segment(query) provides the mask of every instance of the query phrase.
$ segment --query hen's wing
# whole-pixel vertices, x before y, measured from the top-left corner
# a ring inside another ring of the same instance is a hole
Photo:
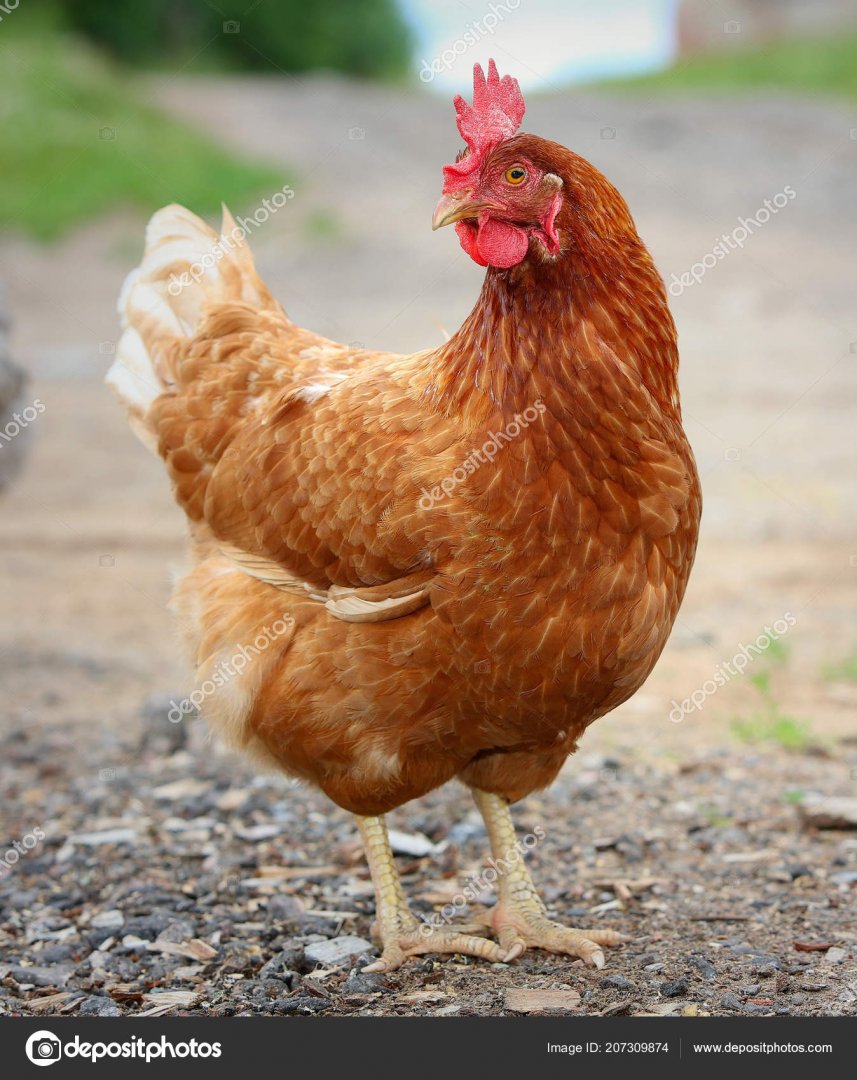
[[[407,535],[391,508],[410,502],[415,512],[420,495],[414,478],[427,454],[427,417],[417,408],[409,359],[374,354],[357,363],[341,346],[309,346],[316,359],[326,347],[325,368],[295,380],[291,343],[268,318],[246,309],[229,313],[241,326],[225,333],[223,310],[212,316],[221,325],[205,326],[192,348],[198,355],[198,376],[156,402],[152,411],[161,450],[173,475],[179,499],[191,517],[206,524],[224,552],[250,574],[284,588],[298,589],[325,601],[335,615],[360,619],[402,614],[426,598],[420,589],[429,575],[430,560],[417,535]],[[452,446],[458,439],[447,424],[429,423],[428,441],[438,450]],[[371,587],[371,593],[352,595],[348,589]]]
[[[129,278],[119,303],[125,327],[108,380],[126,405],[138,434],[166,460],[179,502],[197,526],[197,536],[214,536],[224,551],[252,575],[316,595],[353,617],[360,617],[361,602],[374,604],[370,612],[406,610],[428,560],[415,536],[391,522],[391,505],[420,498],[414,479],[428,460],[461,439],[447,420],[427,416],[414,381],[420,358],[366,352],[332,342],[292,324],[257,275],[247,245],[229,241],[235,225],[226,212],[220,235],[182,207],[162,209],[149,224],[144,262]],[[371,600],[340,591],[373,586]]]

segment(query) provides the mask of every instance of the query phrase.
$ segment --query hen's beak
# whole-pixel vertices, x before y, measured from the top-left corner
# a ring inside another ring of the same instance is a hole
[[[491,203],[474,198],[471,193],[452,193],[443,195],[436,206],[432,221],[433,230],[464,219],[477,217],[482,211],[494,207]]]

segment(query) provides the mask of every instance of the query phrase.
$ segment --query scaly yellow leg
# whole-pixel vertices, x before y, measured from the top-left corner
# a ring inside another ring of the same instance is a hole
[[[537,892],[516,841],[515,830],[508,803],[499,796],[474,789],[474,798],[485,822],[493,857],[498,871],[498,900],[492,912],[492,926],[508,961],[517,958],[530,946],[578,957],[596,968],[603,968],[605,961],[601,946],[614,946],[629,939],[615,930],[583,930],[566,927],[549,919],[545,906]]]
[[[365,968],[366,972],[388,972],[398,969],[408,957],[434,953],[456,953],[470,955],[494,962],[504,961],[506,950],[488,939],[420,922],[409,909],[390,846],[384,817],[358,817],[357,821],[361,834],[376,897],[376,921],[372,932],[380,941],[382,952],[381,958]]]

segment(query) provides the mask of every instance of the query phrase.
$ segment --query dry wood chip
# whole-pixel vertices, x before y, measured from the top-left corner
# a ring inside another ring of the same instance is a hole
[[[186,957],[200,962],[204,962],[217,956],[217,950],[202,939],[196,938],[181,942],[157,941],[149,944],[148,951]]]
[[[599,1015],[604,1016],[608,1016],[621,1015],[629,1012],[631,1008],[638,1003],[627,1001],[621,1001],[612,1004],[603,1009]]]
[[[152,789],[152,795],[157,799],[172,801],[196,797],[208,791],[211,785],[206,782],[190,777],[171,782]]]
[[[818,797],[808,796],[798,805],[798,812],[804,826],[822,829],[857,829],[857,798],[843,797]]]
[[[97,846],[103,844],[135,844],[139,838],[136,828],[115,828],[98,831],[74,833],[67,837],[67,845]]]
[[[390,845],[394,853],[408,855],[419,858],[435,853],[439,848],[428,837],[421,833],[407,833],[393,829],[389,829],[388,834]]]
[[[615,900],[604,902],[589,908],[590,913],[599,913],[617,910],[625,910],[624,905],[620,898]]]
[[[444,905],[452,902],[457,896],[460,900],[462,889],[462,883],[463,879],[454,878],[452,879],[430,880],[425,882],[416,895],[420,899],[435,905]]]
[[[79,994],[68,992],[62,992],[35,999],[31,999],[29,1003],[30,1011],[37,1013],[48,1012],[52,1013],[60,1009],[62,1005],[72,1000],[79,998]]]
[[[520,1014],[528,1014],[548,1011],[555,1012],[561,1012],[575,1010],[581,1003],[581,994],[575,990],[553,990],[508,988],[505,993],[504,1005],[509,1011]]]
[[[338,876],[348,872],[340,866],[326,864],[317,866],[274,867],[270,866],[260,868],[256,874],[256,878],[265,878],[285,880],[292,879],[300,879],[316,877]]]
[[[439,1002],[449,1000],[450,996],[448,993],[438,990],[416,990],[397,999],[403,1002],[412,1003],[422,1003]]]
[[[137,1015],[142,1016],[160,1016],[177,1008],[188,1008],[196,1004],[200,996],[199,991],[166,991],[147,993],[143,995],[143,1003],[150,1007]]]
[[[236,788],[234,789],[229,789],[216,799],[216,804],[219,810],[227,812],[236,810],[246,801],[250,794],[250,789],[244,788]]]

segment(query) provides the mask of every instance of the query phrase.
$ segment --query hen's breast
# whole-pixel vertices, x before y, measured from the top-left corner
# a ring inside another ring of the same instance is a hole
[[[467,526],[432,595],[432,608],[458,639],[449,662],[470,675],[482,707],[516,716],[524,728],[587,723],[629,697],[646,678],[665,644],[683,595],[695,552],[700,512],[699,488],[693,458],[678,419],[661,413],[651,398],[633,385],[625,387],[624,408],[617,410],[597,386],[564,407],[549,402],[497,452],[462,483],[456,500],[471,513]]]

